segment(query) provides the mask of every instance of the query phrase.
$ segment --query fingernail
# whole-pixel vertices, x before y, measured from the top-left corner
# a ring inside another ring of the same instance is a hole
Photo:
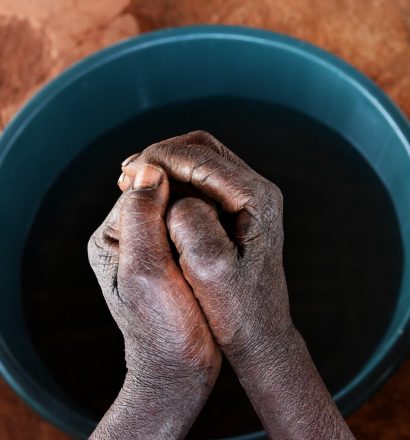
[[[159,186],[161,184],[163,176],[163,170],[155,165],[145,164],[137,170],[133,186],[133,189],[139,190],[144,189],[152,189]]]
[[[133,155],[124,160],[121,164],[122,169],[123,168],[127,166],[133,161],[141,154],[139,153],[137,153]]]
[[[123,182],[125,178],[125,175],[126,174],[122,173],[119,178],[117,182],[117,184],[119,184]]]

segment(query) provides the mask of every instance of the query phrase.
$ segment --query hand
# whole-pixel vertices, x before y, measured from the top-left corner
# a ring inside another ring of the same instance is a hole
[[[227,229],[222,226],[216,207],[196,198],[187,198],[177,201],[168,211],[167,224],[171,237],[180,255],[179,263],[198,300],[219,345],[231,363],[270,436],[286,439],[320,439],[353,438],[333,403],[312,362],[302,339],[294,327],[290,316],[287,290],[282,261],[283,231],[282,222],[282,198],[280,190],[272,183],[259,175],[207,132],[195,132],[152,145],[124,166],[121,188],[125,189],[141,163],[152,163],[162,166],[170,177],[176,180],[190,183],[202,193],[216,202],[228,216]]]
[[[90,262],[98,280],[111,313],[123,334],[125,345],[125,354],[128,372],[120,394],[91,437],[95,439],[132,439],[136,438],[151,439],[184,438],[206,400],[219,372],[221,356],[214,342],[203,314],[190,288],[173,258],[169,247],[164,216],[169,196],[169,183],[166,175],[160,167],[147,165],[135,170],[135,186],[122,195],[107,218],[90,239],[88,249]]]
[[[224,211],[230,215],[231,227],[228,235],[220,222],[216,207],[197,198],[185,198],[175,202],[168,212],[167,222],[171,237],[180,255],[180,263],[184,276],[193,288],[219,345],[233,364],[244,363],[246,358],[254,357],[256,349],[261,349],[286,336],[292,326],[282,262],[283,231],[282,226],[282,197],[280,191],[275,185],[259,175],[214,138],[205,132],[196,132],[152,145],[122,169],[126,176],[125,185],[134,178],[135,170],[143,163],[156,163],[162,165],[171,178],[190,183],[207,196],[219,203]]]

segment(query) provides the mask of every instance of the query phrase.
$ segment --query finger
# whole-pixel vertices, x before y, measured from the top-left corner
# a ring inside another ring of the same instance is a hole
[[[156,163],[164,168],[172,179],[193,184],[202,194],[219,202],[224,210],[229,213],[240,213],[235,224],[234,236],[238,244],[252,248],[252,244],[260,242],[268,232],[273,218],[280,218],[282,214],[282,196],[280,190],[273,184],[258,174],[247,165],[243,166],[218,154],[215,150],[203,145],[175,143],[172,139],[148,147],[130,166],[134,167],[139,166],[143,163]],[[195,132],[184,136],[196,142]],[[229,151],[225,146],[224,148],[225,155]],[[205,136],[200,133],[198,136]]]
[[[147,307],[146,311],[147,317],[154,312],[158,316],[164,314],[174,321],[176,327],[190,321],[187,317],[193,317],[194,329],[190,327],[189,332],[204,332],[209,333],[205,318],[194,297],[191,289],[174,259],[168,241],[168,233],[164,219],[169,199],[169,184],[167,176],[163,170],[156,166],[145,164],[137,171],[132,189],[125,193],[125,201],[121,209],[119,227],[120,231],[118,277],[117,275],[118,290],[123,300],[134,302],[137,307]]]
[[[93,234],[90,240],[89,245],[97,245],[101,249],[102,249],[106,252],[118,252],[119,232],[119,218],[121,209],[124,204],[126,199],[125,194],[122,194],[117,201],[105,219],[102,223]]]
[[[120,254],[118,273],[119,278],[126,280],[132,283],[135,277],[162,276],[168,267],[173,261],[167,238],[167,232],[164,217],[169,197],[169,184],[165,172],[158,166],[146,164],[138,169],[134,181],[133,188],[126,193],[126,199],[121,209],[119,225],[120,234],[119,238]]]
[[[211,134],[203,130],[197,130],[184,135],[186,139],[185,145],[202,145],[208,147],[212,149],[218,154],[228,160],[244,168],[249,168],[248,165]]]
[[[258,196],[266,180],[251,169],[247,170],[220,156],[214,151],[204,146],[192,145],[174,147],[170,145],[154,145],[146,149],[141,156],[137,159],[136,163],[152,163],[157,164],[164,168],[169,177],[179,181],[190,183],[204,194],[220,203],[226,212],[235,213],[240,211],[248,206],[253,209],[249,202],[254,196]]]
[[[119,178],[117,182],[118,185],[122,192],[124,192],[128,190],[132,185],[133,183],[133,179],[124,173],[122,173]]]
[[[182,198],[189,197],[194,197],[202,199],[208,203],[213,204],[213,201],[203,194],[198,190],[191,185],[186,183],[173,180],[170,184],[170,204]],[[119,178],[117,183],[122,192],[126,192],[129,188],[130,189],[133,183],[133,179],[129,176],[124,173],[122,173]]]
[[[123,168],[130,164],[133,161],[141,154],[140,152],[132,155],[125,159],[121,164],[121,168]]]
[[[234,243],[230,240],[219,220],[216,208],[200,199],[188,197],[180,200],[171,206],[167,214],[167,224],[171,239],[174,243],[180,256],[180,265],[187,280],[194,286],[196,277],[206,280],[216,279],[223,279],[227,272],[234,269],[237,257],[237,250]]]
[[[125,201],[125,195],[122,195],[118,200],[104,221],[92,235],[88,243],[88,258],[91,266],[97,278],[99,283],[103,290],[109,289],[112,290],[115,285],[115,281],[117,273],[119,256],[118,252],[119,248],[118,244],[119,238],[119,228],[118,226],[120,210]]]
[[[153,144],[159,147],[164,146],[171,146],[175,148],[179,147],[183,148],[189,145],[199,145],[210,149],[219,155],[241,167],[249,169],[248,165],[208,132],[202,130],[198,130],[186,134],[168,139],[155,144]],[[132,160],[123,161],[122,168],[123,173],[131,177],[134,177],[138,166],[135,161],[139,157],[140,153],[135,157],[131,156]]]
[[[220,204],[223,210],[229,214],[237,214],[234,224],[233,235],[243,256],[250,250],[257,250],[260,243],[265,241],[267,235],[274,239],[271,228],[273,224],[281,224],[283,200],[280,190],[273,184],[250,168],[246,169],[220,156],[206,147],[194,145],[183,147],[174,148],[168,145],[158,146],[154,145],[145,150],[135,162],[155,163],[163,167],[170,178],[184,182],[189,182],[202,193]]]

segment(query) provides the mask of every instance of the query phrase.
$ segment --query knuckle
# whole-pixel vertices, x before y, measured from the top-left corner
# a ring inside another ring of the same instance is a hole
[[[199,182],[203,185],[207,179],[213,174],[219,172],[220,168],[215,162],[213,157],[206,151],[202,156],[203,157],[198,157],[195,164],[192,168],[190,178],[190,182]]]
[[[175,202],[170,209],[168,213],[168,224],[173,227],[184,226],[189,226],[192,224],[196,224],[198,219],[206,216],[215,215],[215,212],[212,206],[200,199],[195,198],[191,197],[186,197]]]
[[[274,184],[272,184],[272,197],[278,206],[282,207],[283,205],[283,194],[279,187]]]
[[[282,195],[281,191],[277,185],[270,181],[266,179],[265,180],[264,189],[266,193],[270,195],[271,198],[280,198]]]
[[[275,208],[279,212],[281,212],[283,204],[283,195],[281,191],[278,186],[277,186],[273,183],[269,181],[267,181],[267,182],[264,186],[264,192],[263,196],[264,202],[266,202],[271,206]]]
[[[177,142],[170,142],[169,140],[165,140],[151,145],[144,150],[143,155],[148,163],[151,159],[162,158],[163,162],[170,160],[171,157],[176,154],[180,146]]]
[[[252,201],[248,204],[250,208],[249,211],[257,221],[259,233],[268,233],[271,229],[273,224],[280,223],[283,211],[283,197],[279,188],[271,182],[266,180],[260,186]]]
[[[190,143],[202,143],[215,140],[215,137],[208,132],[204,130],[196,130],[192,132],[191,132],[186,135],[187,142]]]
[[[197,137],[208,138],[215,139],[213,135],[208,132],[209,131],[204,130],[200,129],[202,130],[196,130],[192,132],[193,135]]]
[[[118,268],[118,254],[112,247],[112,245],[105,240],[100,228],[89,238],[87,245],[88,258],[92,269],[93,269],[97,276],[104,278],[108,274],[110,274]]]
[[[104,244],[101,239],[101,227],[99,227],[91,236],[88,241],[87,245],[87,249],[88,255],[91,261],[91,257],[92,258],[94,262],[95,260],[96,255],[102,253],[100,252],[105,251],[105,247]]]
[[[206,254],[207,258],[203,258],[203,250],[200,248],[191,248],[188,254],[181,254],[180,261],[181,267],[189,268],[188,274],[196,279],[191,281],[197,280],[208,283],[219,283],[223,280],[225,281],[229,279],[232,272],[235,268],[232,260],[229,256],[222,253],[219,255]]]

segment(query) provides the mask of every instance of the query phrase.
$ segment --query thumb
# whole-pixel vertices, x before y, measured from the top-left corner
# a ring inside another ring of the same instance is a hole
[[[170,236],[180,255],[179,261],[185,277],[192,287],[196,296],[200,295],[199,283],[217,281],[235,267],[234,263],[237,255],[237,249],[226,233],[219,220],[216,208],[203,200],[191,197],[178,200],[169,210],[167,216],[167,224]]]
[[[144,164],[137,171],[133,186],[125,195],[126,199],[121,208],[119,223],[119,255],[118,282],[133,283],[135,278],[158,277],[164,274],[167,262],[172,263],[172,256],[167,238],[167,232],[164,217],[169,197],[169,183],[165,172],[159,166]]]

